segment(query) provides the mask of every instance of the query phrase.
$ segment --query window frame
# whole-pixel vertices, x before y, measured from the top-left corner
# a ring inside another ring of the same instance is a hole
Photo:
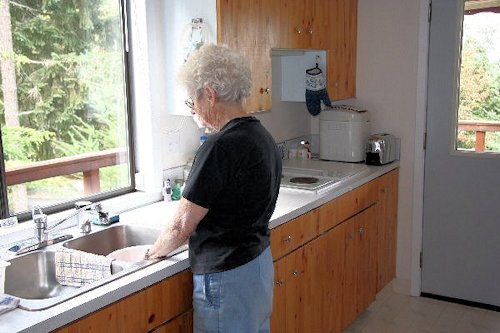
[[[136,173],[134,138],[135,138],[133,121],[135,113],[133,99],[134,93],[133,89],[134,85],[131,65],[130,38],[130,1],[124,0],[118,0],[120,8],[121,25],[123,44],[123,65],[125,85],[124,90],[126,119],[128,151],[129,174],[130,184],[131,185],[114,190],[77,198],[57,204],[43,207],[43,211],[47,214],[51,214],[74,208],[74,202],[82,199],[89,200],[94,202],[116,197],[136,191],[135,173]],[[7,189],[5,174],[5,166],[2,140],[0,127],[0,219],[8,218],[10,216],[9,211]],[[31,211],[24,211],[14,214],[20,222],[24,222],[32,219]]]

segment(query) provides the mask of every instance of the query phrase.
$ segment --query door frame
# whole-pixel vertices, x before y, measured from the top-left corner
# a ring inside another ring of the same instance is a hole
[[[429,36],[430,28],[429,13],[432,0],[419,0],[418,29],[418,45],[417,82],[415,124],[415,148],[413,180],[413,203],[412,214],[411,247],[410,286],[408,286],[411,296],[420,296],[421,290],[421,268],[420,261],[422,249],[423,233],[423,205],[424,183],[425,152],[424,148],[425,140],[427,105],[428,58],[429,44]]]

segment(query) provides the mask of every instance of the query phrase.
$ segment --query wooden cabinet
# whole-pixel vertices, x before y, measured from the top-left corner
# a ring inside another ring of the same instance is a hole
[[[272,230],[271,239],[272,249],[275,260],[275,283],[273,313],[271,319],[271,332],[340,332],[356,319],[373,301],[377,292],[394,278],[395,260],[395,231],[397,204],[397,189],[398,171],[394,170],[323,205],[316,209]],[[288,235],[293,236],[289,242],[282,242]]]
[[[376,259],[376,248],[377,244],[376,239],[377,226],[375,214],[377,210],[375,205],[359,213],[345,222],[345,241],[344,282],[342,302],[342,330],[351,323],[372,303],[375,298],[376,292],[376,280],[377,274]]]
[[[377,270],[377,292],[379,291],[395,278],[396,274],[396,257],[397,235],[398,184],[399,174],[399,170],[396,169],[379,178],[377,184],[379,205],[377,205],[378,229],[377,238],[378,246],[377,253],[378,257],[377,261],[378,265]]]
[[[257,0],[253,1],[235,0],[217,0],[218,38],[218,43],[227,45],[230,47],[238,50],[248,57],[252,76],[252,91],[244,106],[247,113],[267,110],[271,109],[272,99],[271,89],[272,81],[271,58],[270,52],[271,48],[271,44],[279,33],[277,32],[279,21],[276,19],[278,11],[278,1]]]
[[[218,42],[239,50],[249,58],[253,82],[252,93],[245,105],[245,111],[250,112],[256,112],[270,109],[272,105],[271,88],[272,84],[271,49],[277,48],[323,49],[327,51],[327,71],[326,75],[329,95],[332,100],[338,100],[355,97],[357,25],[357,0],[288,0],[284,1],[276,0],[255,0],[251,1],[237,0],[217,0],[218,34]]]
[[[148,332],[184,313],[187,313],[185,320],[189,320],[192,306],[192,275],[190,270],[185,270],[154,285],[127,297],[58,330],[57,333],[120,332]]]

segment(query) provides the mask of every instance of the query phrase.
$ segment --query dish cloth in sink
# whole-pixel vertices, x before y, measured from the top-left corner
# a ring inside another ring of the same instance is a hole
[[[56,280],[62,285],[79,287],[105,278],[111,276],[111,264],[113,260],[103,256],[76,250],[64,249],[58,249],[55,254],[55,260]]]

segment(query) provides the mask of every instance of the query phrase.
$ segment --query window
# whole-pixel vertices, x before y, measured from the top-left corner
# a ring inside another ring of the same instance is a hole
[[[465,2],[461,55],[460,86],[456,146],[458,151],[469,151],[478,153],[487,152],[500,152],[500,0],[475,0]]]
[[[1,66],[0,123],[2,146],[0,153],[3,162],[0,189],[4,189],[0,207],[4,207],[3,216],[16,213],[26,217],[32,206],[37,205],[54,209],[68,207],[73,201],[84,198],[100,199],[133,190],[127,91],[127,54],[125,48],[123,3],[119,0],[66,1],[62,0],[0,0],[0,60]]]

